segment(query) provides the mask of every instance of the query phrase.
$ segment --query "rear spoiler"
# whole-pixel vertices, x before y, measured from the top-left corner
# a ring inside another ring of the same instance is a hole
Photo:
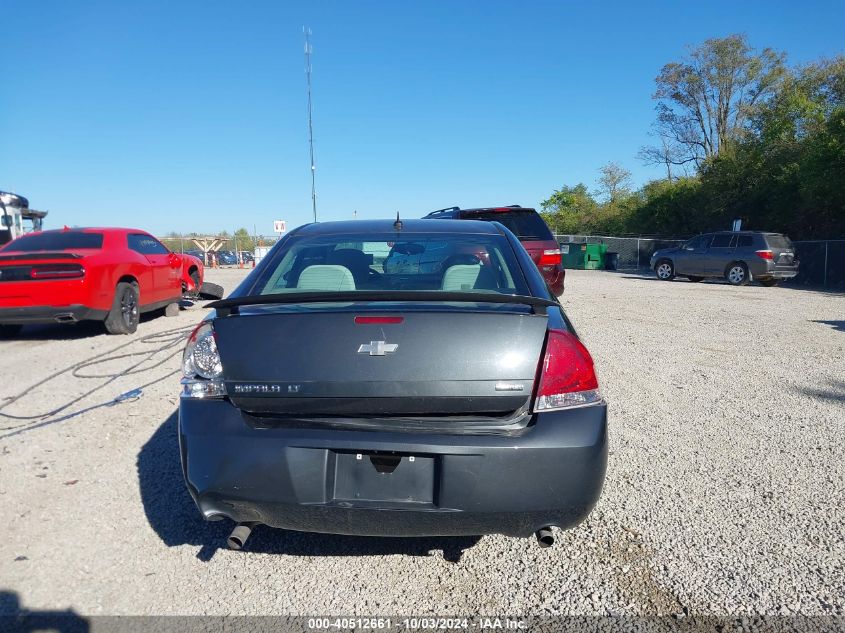
[[[46,259],[79,259],[84,256],[75,253],[57,252],[22,252],[18,254],[7,254],[3,251],[0,251],[0,261],[23,260]]]
[[[530,306],[535,314],[546,314],[547,307],[560,305],[557,301],[530,296],[467,292],[429,291],[353,291],[349,292],[295,292],[237,297],[211,302],[207,307],[216,309],[219,316],[223,317],[238,313],[241,306],[282,304],[368,302],[456,302],[506,304],[517,304]]]

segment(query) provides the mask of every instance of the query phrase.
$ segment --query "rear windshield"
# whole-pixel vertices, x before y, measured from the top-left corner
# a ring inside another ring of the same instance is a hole
[[[554,240],[553,236],[550,230],[541,217],[535,211],[521,210],[501,212],[488,211],[490,212],[467,213],[464,217],[468,219],[500,222],[520,239],[529,240]]]
[[[793,250],[793,245],[791,241],[785,236],[778,234],[766,234],[766,240],[770,248],[785,249]]]
[[[76,231],[65,231],[54,233],[36,233],[23,236],[9,243],[3,248],[3,252],[15,252],[58,251],[81,249],[101,249],[103,242],[103,235],[99,233]]]
[[[273,255],[266,268],[250,290],[249,294],[273,294],[283,292],[346,292],[359,290],[418,291],[451,291],[526,295],[530,294],[510,243],[501,235],[406,234],[397,239],[397,233],[385,234],[304,236],[292,239]]]

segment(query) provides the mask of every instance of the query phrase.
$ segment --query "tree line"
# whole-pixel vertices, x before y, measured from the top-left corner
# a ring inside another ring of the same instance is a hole
[[[753,50],[744,34],[706,40],[680,61],[666,64],[655,79],[656,119],[651,133],[656,143],[641,149],[637,157],[646,164],[662,166],[666,176],[634,189],[629,171],[614,161],[600,167],[597,190],[591,190],[583,183],[562,186],[541,203],[542,214],[555,233],[580,234],[686,236],[709,230],[730,229],[733,219],[743,219],[743,228],[784,232],[794,239],[845,238],[845,55],[792,67],[787,65],[785,54],[771,49]]]

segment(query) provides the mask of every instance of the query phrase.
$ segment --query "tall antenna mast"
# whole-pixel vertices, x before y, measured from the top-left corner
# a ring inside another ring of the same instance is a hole
[[[304,53],[305,51],[305,68],[307,80],[308,121],[309,139],[310,157],[312,188],[312,206],[314,221],[317,222],[316,194],[315,183],[315,169],[313,138],[311,78],[312,69],[311,58],[313,50],[310,41],[310,37],[312,33],[310,28],[303,27],[305,42]]]

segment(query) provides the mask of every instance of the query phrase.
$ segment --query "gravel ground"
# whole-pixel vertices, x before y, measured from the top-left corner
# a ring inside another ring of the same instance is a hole
[[[845,295],[755,286],[735,288],[719,283],[662,282],[627,274],[569,271],[564,304],[594,356],[611,410],[611,454],[605,492],[587,522],[559,536],[554,547],[541,551],[534,541],[495,536],[459,539],[371,539],[302,534],[258,528],[243,553],[222,549],[228,527],[203,523],[183,486],[176,442],[177,371],[181,344],[174,343],[138,368],[166,359],[160,366],[110,382],[62,413],[96,405],[164,376],[135,399],[50,422],[0,419],[0,496],[4,536],[0,541],[0,611],[16,601],[28,609],[72,609],[81,614],[326,614],[669,614],[845,614],[845,469]],[[135,341],[114,353],[145,352],[82,370],[104,375],[139,363],[169,339],[141,340],[148,335],[193,325],[205,312],[199,304],[175,317],[144,319],[135,339],[103,336],[96,327],[46,327],[25,331],[20,340],[0,342],[0,398],[8,398],[68,365]],[[32,415],[44,412],[108,380],[62,375],[2,409],[7,414]],[[245,270],[211,270],[208,278],[230,290]]]

